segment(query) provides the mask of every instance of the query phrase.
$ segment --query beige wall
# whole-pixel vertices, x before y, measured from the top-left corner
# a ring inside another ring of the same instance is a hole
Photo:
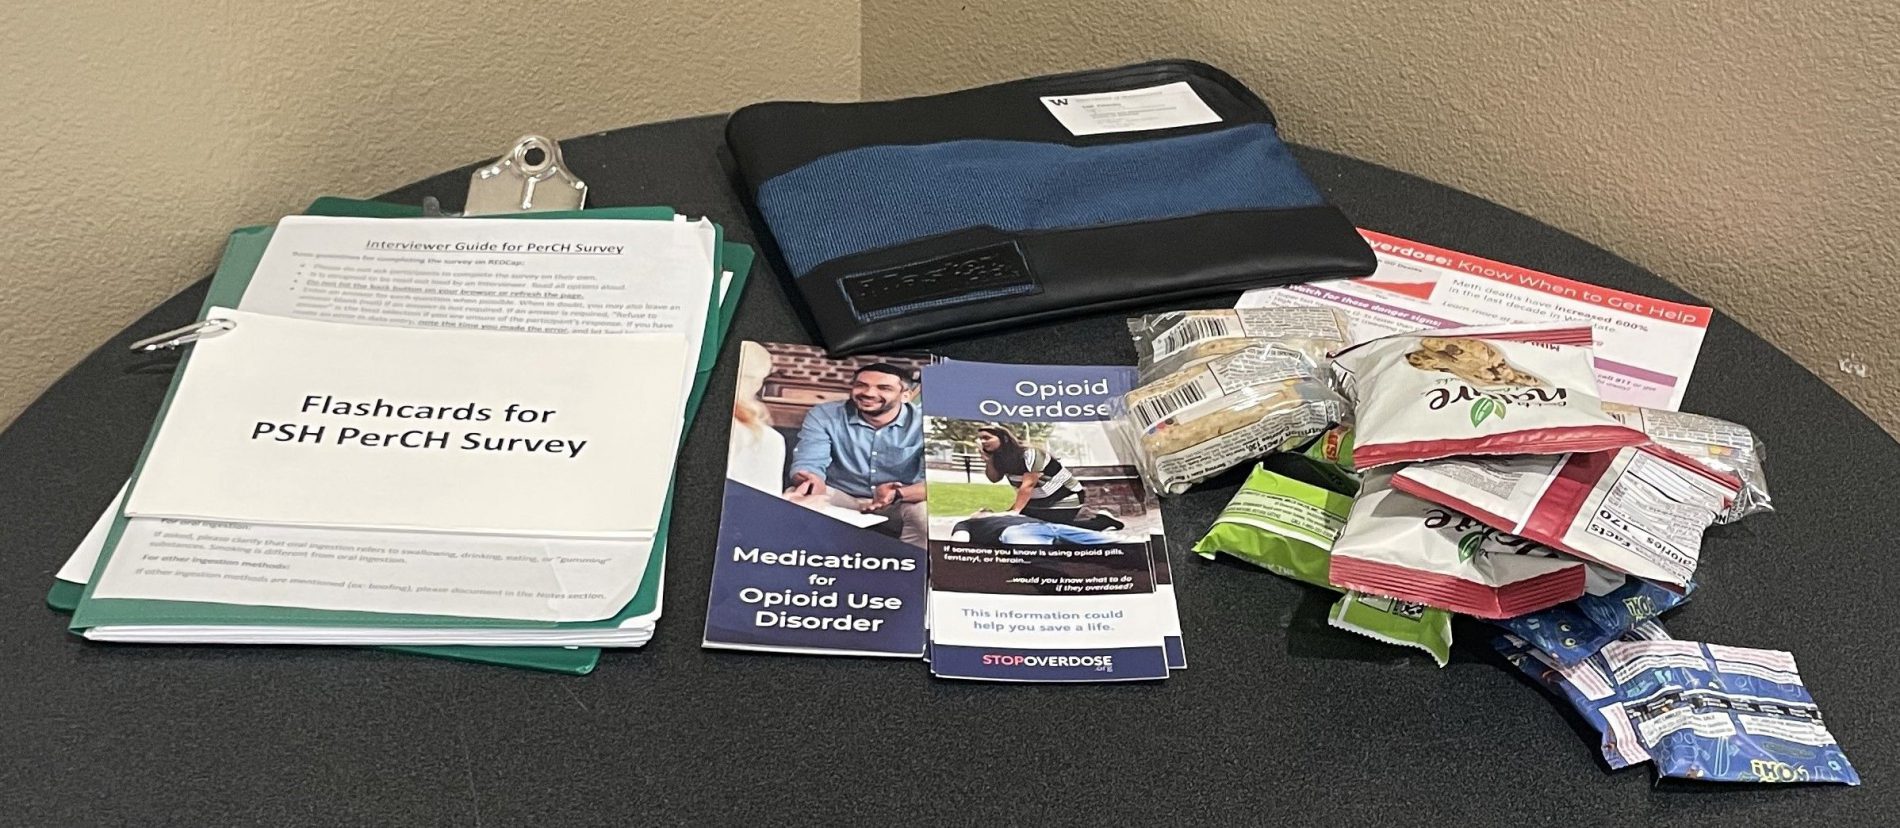
[[[1900,4],[1862,0],[1651,2],[1647,0],[1387,0],[1207,0],[1193,3],[1144,0],[866,0],[863,15],[863,94],[868,99],[934,91],[1031,74],[1171,56],[1202,58],[1240,76],[1273,104],[1290,138],[1419,174],[1490,198],[1598,243],[1693,291],[1783,348],[1895,431],[1900,429],[1900,312],[1894,276],[1900,257]]]
[[[1900,6],[1843,0],[1651,3],[1640,0],[1543,0],[1515,5],[1467,0],[1210,0],[1205,2],[928,0],[644,0],[636,3],[412,2],[347,4],[323,0],[139,3],[17,0],[0,7],[0,133],[10,138],[12,167],[0,183],[0,424],[79,358],[177,289],[209,271],[229,227],[271,220],[321,194],[368,195],[496,153],[516,134],[539,129],[561,137],[776,98],[892,97],[1044,72],[1179,55],[1205,59],[1238,74],[1274,103],[1291,138],[1411,171],[1484,195],[1605,245],[1698,293],[1792,353],[1893,429],[1900,427],[1900,309],[1885,282],[1900,252],[1893,206],[1900,197]],[[559,86],[548,103],[534,103],[537,79]]]
[[[724,111],[746,102],[774,97],[855,98],[859,85],[857,0],[650,0],[590,3],[430,0],[348,3],[331,0],[233,0],[229,2],[83,2],[10,0],[0,7],[0,129],[8,144],[0,192],[0,424],[4,424],[77,360],[168,296],[209,271],[231,227],[274,220],[323,194],[368,196],[502,151],[511,139],[534,130],[561,137],[667,118]]]

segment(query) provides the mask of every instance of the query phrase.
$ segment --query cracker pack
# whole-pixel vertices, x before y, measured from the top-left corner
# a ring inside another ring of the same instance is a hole
[[[1348,321],[1338,312],[1329,308],[1292,306],[1268,308],[1232,308],[1172,311],[1130,318],[1126,323],[1138,353],[1137,372],[1144,383],[1202,361],[1234,352],[1252,344],[1266,342],[1276,348],[1300,355],[1317,371],[1323,368],[1329,353],[1348,344]]]
[[[1494,640],[1493,646],[1509,663],[1542,686],[1545,690],[1568,703],[1599,735],[1599,753],[1612,770],[1650,762],[1650,754],[1634,730],[1610,667],[1602,655],[1594,655],[1574,663],[1560,661],[1522,637],[1507,633]],[[1629,641],[1669,641],[1672,637],[1655,621],[1639,623],[1619,638]]]
[[[1560,323],[1446,329],[1391,335],[1361,343],[1334,355],[1333,372],[1353,403],[1355,423],[1353,461],[1357,469],[1461,455],[1554,454],[1608,450],[1647,442],[1644,433],[1620,422],[1604,410],[1589,349],[1593,334],[1588,324]]]
[[[1592,567],[1586,579],[1585,594],[1574,601],[1524,615],[1495,622],[1540,651],[1556,664],[1566,666],[1578,664],[1599,652],[1603,646],[1685,601],[1688,593],[1673,591],[1641,579],[1631,578]]]
[[[1349,406],[1330,386],[1321,370],[1302,353],[1253,339],[1240,349],[1169,373],[1130,391],[1114,404],[1116,433],[1133,451],[1145,479],[1156,492],[1178,495],[1200,481],[1265,455],[1300,445],[1349,415]]]
[[[1825,723],[1789,652],[1665,639],[1661,641],[1617,641],[1605,646],[1601,655],[1613,677],[1632,730],[1651,757],[1659,776],[1730,782],[1859,784],[1860,778]]]

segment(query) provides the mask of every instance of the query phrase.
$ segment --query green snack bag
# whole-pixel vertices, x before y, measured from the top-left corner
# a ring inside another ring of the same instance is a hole
[[[1329,581],[1330,551],[1351,507],[1352,497],[1280,475],[1258,466],[1251,474],[1193,551],[1209,559],[1222,552],[1292,579],[1339,592]],[[1329,614],[1329,624],[1389,643],[1418,648],[1430,653],[1441,667],[1448,661],[1451,636],[1449,611],[1387,598],[1348,592]]]
[[[1421,649],[1430,654],[1439,667],[1448,664],[1452,640],[1451,613],[1445,610],[1390,598],[1348,591],[1333,607],[1327,619],[1331,626],[1361,634],[1387,643]]]
[[[1310,458],[1340,467],[1348,471],[1353,471],[1353,432],[1349,426],[1335,425],[1307,446],[1303,453]]]
[[[1285,577],[1328,588],[1329,550],[1341,529],[1353,498],[1256,467],[1208,532],[1193,549],[1207,559],[1224,552]]]

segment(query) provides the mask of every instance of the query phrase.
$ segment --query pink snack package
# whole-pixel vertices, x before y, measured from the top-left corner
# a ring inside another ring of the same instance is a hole
[[[1589,348],[1594,333],[1588,323],[1567,322],[1432,330],[1392,335],[1357,344],[1334,355],[1333,372],[1355,407],[1354,465],[1359,470],[1398,463],[1464,455],[1555,454],[1609,450],[1648,442],[1648,436],[1604,411]]]
[[[1369,473],[1333,546],[1328,581],[1340,588],[1412,602],[1488,619],[1509,618],[1571,601],[1585,593],[1586,565],[1528,540],[1504,534],[1479,521],[1392,488],[1389,472]]]
[[[1469,515],[1500,531],[1515,534],[1628,575],[1655,581],[1678,592],[1687,587],[1694,576],[1704,531],[1726,511],[1742,487],[1741,481],[1667,448],[1653,444],[1610,451],[1564,455],[1454,458],[1415,464],[1396,471],[1391,484],[1400,491]]]

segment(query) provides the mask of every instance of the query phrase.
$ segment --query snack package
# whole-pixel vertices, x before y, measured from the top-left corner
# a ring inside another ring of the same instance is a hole
[[[1515,534],[1629,575],[1687,588],[1698,562],[1703,531],[1729,506],[1741,483],[1662,446],[1652,445],[1553,457],[1527,455],[1485,458],[1456,458],[1408,465],[1394,474],[1393,485],[1406,493],[1467,514],[1499,530]]]
[[[1569,666],[1582,662],[1642,623],[1674,608],[1687,599],[1687,594],[1675,592],[1640,579],[1628,577],[1592,566],[1587,573],[1585,594],[1574,601],[1544,610],[1494,622],[1549,656],[1558,665]]]
[[[1661,776],[1706,780],[1779,783],[1820,782],[1859,785],[1859,777],[1829,730],[1798,672],[1791,653],[1671,640],[1667,641],[1617,641],[1604,646],[1601,655],[1617,685],[1623,711]]]
[[[1352,505],[1353,498],[1301,482],[1257,467],[1193,550],[1210,559],[1220,552],[1245,560],[1287,578],[1333,590],[1339,589],[1328,582],[1329,551]],[[1391,643],[1427,651],[1442,668],[1449,660],[1451,637],[1450,613],[1441,609],[1349,593],[1329,613],[1329,624]]]
[[[1536,611],[1578,598],[1585,591],[1585,565],[1531,541],[1502,533],[1475,519],[1393,489],[1389,470],[1367,474],[1334,548],[1328,580],[1337,587],[1409,601],[1489,619],[1501,619]]]
[[[1311,459],[1336,466],[1346,471],[1356,472],[1353,462],[1353,451],[1354,435],[1350,426],[1335,425],[1310,443],[1301,453]]]
[[[1513,666],[1536,681],[1552,694],[1566,701],[1600,735],[1599,751],[1611,769],[1619,769],[1650,761],[1650,755],[1635,732],[1607,663],[1599,654],[1573,664],[1561,663],[1523,638],[1507,634],[1494,640],[1493,645]],[[1649,621],[1636,625],[1620,638],[1632,641],[1665,640],[1671,638],[1658,623]]]
[[[1113,404],[1115,433],[1129,447],[1150,487],[1162,494],[1180,494],[1192,485],[1242,463],[1298,445],[1350,416],[1348,405],[1323,378],[1320,370],[1306,355],[1255,339],[1236,351],[1189,366],[1135,388]]]
[[[1451,613],[1421,604],[1349,591],[1337,601],[1327,617],[1330,626],[1364,635],[1387,643],[1420,649],[1429,653],[1440,668],[1448,664],[1452,640]]]
[[[1338,311],[1320,307],[1282,307],[1173,311],[1131,318],[1126,322],[1138,353],[1138,376],[1144,383],[1200,362],[1262,342],[1301,356],[1322,376],[1329,352],[1345,347],[1348,341],[1348,323]]]
[[[1207,559],[1224,552],[1282,576],[1321,587],[1333,588],[1327,578],[1329,553],[1354,502],[1351,497],[1314,486],[1256,467],[1193,550]]]
[[[1594,335],[1586,322],[1436,330],[1392,335],[1360,343],[1334,355],[1334,374],[1354,405],[1353,463],[1360,470],[1404,462],[1465,455],[1536,454],[1600,451],[1645,443],[1647,436],[1604,412],[1588,345]]]
[[[1709,416],[1605,403],[1605,411],[1625,424],[1643,431],[1654,441],[1717,471],[1738,478],[1742,487],[1730,507],[1717,518],[1716,523],[1725,524],[1756,513],[1773,511],[1762,462],[1765,449],[1751,430],[1739,424]]]

